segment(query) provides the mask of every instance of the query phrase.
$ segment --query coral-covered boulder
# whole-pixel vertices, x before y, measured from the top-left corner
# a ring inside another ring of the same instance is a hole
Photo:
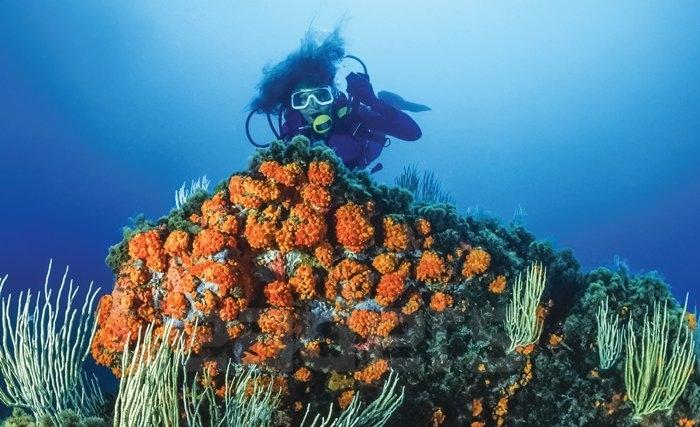
[[[406,190],[374,184],[366,173],[349,172],[330,150],[300,137],[288,144],[277,142],[255,156],[249,169],[222,182],[211,195],[196,194],[185,205],[154,223],[142,221],[111,249],[108,261],[116,276],[113,291],[101,299],[98,327],[92,346],[94,359],[120,375],[120,359],[125,343],[135,344],[140,329],[153,321],[161,329],[169,321],[191,341],[195,371],[205,366],[218,386],[227,361],[258,366],[268,373],[284,396],[290,414],[311,403],[325,409],[329,401],[346,407],[357,390],[371,398],[390,368],[400,371],[407,385],[406,402],[394,421],[425,425],[524,425],[535,419],[546,426],[629,419],[621,378],[593,372],[596,362],[590,327],[592,309],[602,297],[592,297],[588,282],[611,279],[583,275],[569,251],[558,252],[517,225],[504,226],[491,219],[459,216],[450,204],[414,203]],[[517,274],[536,260],[548,269],[547,287],[536,314],[544,325],[540,341],[509,354],[509,340],[502,322]],[[653,301],[651,294],[617,289],[617,300]],[[689,420],[694,400],[688,398],[680,405]],[[572,392],[577,396],[578,403],[554,397]],[[537,401],[538,396],[552,397],[553,403]]]

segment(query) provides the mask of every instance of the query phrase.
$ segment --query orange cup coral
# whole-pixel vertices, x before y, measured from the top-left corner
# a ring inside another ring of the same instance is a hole
[[[445,293],[441,292],[436,292],[431,296],[430,305],[431,309],[437,312],[441,312],[448,308],[452,306],[453,302],[453,298],[449,295]]]
[[[330,162],[324,161],[312,161],[309,165],[307,174],[308,178],[311,183],[318,184],[324,186],[330,186],[334,182],[335,178],[335,173],[334,168]]]
[[[267,284],[264,289],[264,293],[267,301],[271,306],[286,307],[291,306],[293,299],[291,286],[286,282],[277,280]]]
[[[365,367],[361,370],[354,373],[354,378],[359,381],[369,384],[373,383],[381,378],[387,370],[388,370],[389,366],[387,361],[383,359],[377,359],[372,362]]]
[[[301,167],[296,163],[292,163],[283,165],[275,161],[264,161],[258,168],[259,172],[263,174],[267,178],[278,182],[285,186],[290,187],[294,186],[298,181],[303,171]]]
[[[490,265],[491,257],[485,250],[477,248],[468,253],[462,269],[462,275],[468,278],[486,272]]]
[[[495,279],[491,281],[488,287],[489,292],[496,294],[501,294],[506,290],[507,282],[505,276],[499,274]]]
[[[136,235],[129,241],[128,250],[131,258],[143,260],[150,269],[161,272],[165,270],[166,264],[166,255],[160,235],[157,230],[150,230]]]
[[[398,259],[396,255],[392,253],[382,253],[377,255],[372,262],[373,267],[381,274],[387,274],[393,272],[397,269],[398,265]]]
[[[362,337],[365,338],[369,337],[372,332],[375,331],[380,320],[380,314],[376,312],[367,310],[353,310],[347,320],[347,324],[350,329]]]
[[[376,288],[376,298],[377,303],[383,306],[389,306],[400,296],[404,289],[404,282],[405,278],[401,274],[395,273],[390,273],[381,277],[381,278]]]
[[[388,216],[383,219],[384,245],[389,251],[404,251],[409,248],[410,238],[410,230],[407,224],[398,222],[395,218]]]
[[[349,250],[355,252],[360,252],[367,248],[374,235],[374,228],[371,224],[363,208],[353,203],[349,203],[340,207],[335,214],[335,231],[336,237],[339,243]]]
[[[312,266],[304,264],[298,267],[295,272],[293,277],[288,280],[295,294],[301,301],[312,300],[316,295],[316,281]]]
[[[451,269],[444,259],[435,251],[425,251],[422,255],[416,267],[416,279],[430,283],[446,283],[449,281],[451,274]]]
[[[231,202],[240,205],[245,208],[251,208],[256,209],[261,207],[263,203],[275,201],[281,196],[281,192],[273,181],[255,179],[247,176],[239,175],[234,175],[229,181],[228,188]]]

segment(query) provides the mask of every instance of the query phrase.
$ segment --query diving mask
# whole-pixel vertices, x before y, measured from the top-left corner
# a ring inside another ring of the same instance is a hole
[[[296,110],[304,109],[308,107],[312,98],[318,106],[323,106],[328,105],[333,103],[334,99],[332,90],[330,86],[325,86],[316,88],[302,89],[296,91],[291,94],[291,107]]]

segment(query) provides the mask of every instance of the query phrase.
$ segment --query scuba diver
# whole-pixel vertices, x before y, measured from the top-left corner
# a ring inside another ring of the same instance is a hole
[[[376,96],[364,64],[356,57],[345,54],[344,43],[337,28],[319,43],[310,30],[303,39],[301,47],[275,66],[264,70],[264,77],[258,86],[259,94],[251,103],[251,111],[247,121],[255,113],[267,113],[270,126],[277,137],[287,142],[297,135],[304,135],[314,142],[323,142],[337,154],[349,169],[369,169],[373,174],[382,168],[381,163],[373,163],[390,143],[389,136],[408,141],[417,140],[421,135],[421,130],[414,120],[399,108],[401,104],[387,102]],[[339,64],[345,57],[357,60],[364,67],[365,73],[352,72],[346,77],[347,85],[347,96],[337,88],[334,82]],[[279,134],[274,128],[270,114],[278,115]],[[253,141],[247,128],[248,139],[256,146],[261,146]],[[404,101],[397,94],[391,99]],[[421,105],[404,102],[408,106]]]

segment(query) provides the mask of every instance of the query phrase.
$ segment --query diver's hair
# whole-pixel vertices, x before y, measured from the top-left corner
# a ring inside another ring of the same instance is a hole
[[[333,85],[339,61],[345,56],[344,41],[340,34],[339,25],[320,42],[316,31],[309,29],[302,39],[300,48],[290,54],[282,61],[272,67],[268,66],[263,69],[263,77],[257,87],[260,93],[250,102],[250,110],[262,113],[271,113],[276,114],[283,110],[288,104],[291,93],[297,85],[318,86]]]

